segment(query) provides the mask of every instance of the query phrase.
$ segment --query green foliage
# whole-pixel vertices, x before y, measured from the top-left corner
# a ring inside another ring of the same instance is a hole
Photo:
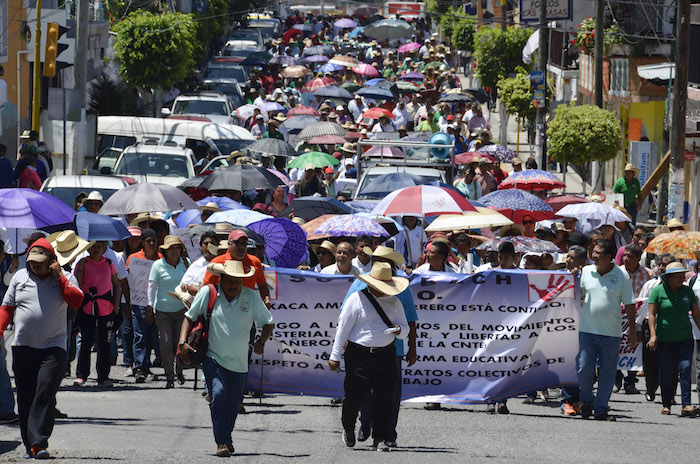
[[[474,51],[474,37],[476,33],[476,18],[472,16],[466,16],[459,19],[459,20],[453,27],[452,36],[452,46],[458,50],[467,51]]]
[[[522,50],[532,32],[530,29],[513,27],[508,27],[505,32],[499,27],[481,27],[474,36],[474,55],[477,61],[476,75],[484,87],[495,87],[499,80],[516,71],[516,67],[522,65]]]
[[[426,7],[426,11],[431,20],[437,22],[441,21],[441,17],[440,15],[447,12],[449,3],[443,1],[433,0],[426,0],[425,3]]]
[[[451,38],[454,25],[458,22],[461,11],[453,7],[447,8],[446,14],[440,17],[440,26],[442,29],[445,38]]]
[[[185,79],[196,72],[195,47],[197,26],[190,15],[175,13],[156,15],[149,12],[137,11],[130,14],[113,27],[117,35],[114,43],[115,55],[120,65],[119,74],[128,85],[141,87],[167,89]]]
[[[102,73],[96,78],[94,83],[90,86],[90,98],[89,107],[90,111],[102,115],[123,115],[130,114],[136,108],[135,94],[122,82],[116,82],[111,80],[106,74]]]
[[[200,13],[193,14],[197,25],[196,38],[197,54],[203,58],[206,56],[206,47],[213,43],[217,42],[225,33],[229,22],[228,13],[230,8],[229,3],[225,0],[207,0],[207,11]]]
[[[554,118],[550,122],[547,132],[548,140],[548,153],[555,161],[560,162],[582,165],[592,161],[607,161],[615,157],[620,147],[621,139],[621,133],[620,124],[614,113],[589,105],[576,105],[572,102],[569,106],[562,105],[556,109]]]
[[[574,45],[578,47],[580,52],[590,55],[595,55],[595,45],[596,27],[595,20],[589,16],[582,21],[577,27],[577,31],[575,37],[572,41]],[[615,23],[608,28],[604,30],[603,43],[603,48],[605,56],[609,54],[613,46],[622,43],[620,28]]]
[[[536,109],[532,104],[531,100],[532,96],[530,85],[529,73],[520,67],[518,74],[512,78],[504,78],[498,81],[499,95],[499,99],[505,106],[507,114],[514,115],[521,120],[526,118],[532,120],[536,118]]]

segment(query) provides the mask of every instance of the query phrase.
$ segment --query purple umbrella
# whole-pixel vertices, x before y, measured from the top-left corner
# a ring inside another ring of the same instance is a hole
[[[262,237],[265,241],[265,254],[268,259],[274,260],[276,266],[284,268],[295,268],[301,263],[305,256],[307,247],[307,235],[299,225],[286,218],[270,218],[249,224],[248,228]]]
[[[521,225],[523,216],[532,216],[535,221],[539,221],[552,218],[554,215],[554,211],[548,204],[538,197],[532,194],[522,190],[512,189],[506,190],[498,190],[483,196],[478,200],[486,207],[498,211],[516,223]]]
[[[347,18],[342,18],[334,23],[334,26],[341,29],[352,28],[358,27],[358,23],[357,23],[351,19]]]
[[[72,222],[76,213],[71,207],[52,195],[31,189],[22,188],[0,189],[0,227],[37,229],[53,225],[68,223]]]
[[[417,72],[411,72],[404,74],[398,79],[407,80],[420,80],[422,81],[425,77],[425,75],[421,73]]]
[[[344,69],[344,66],[342,66],[337,64],[329,63],[328,63],[321,66],[317,69],[318,72],[322,72],[322,73],[339,71]]]
[[[317,63],[330,61],[328,57],[324,55],[313,55],[306,58],[305,59],[306,62]]]
[[[219,197],[209,196],[197,201],[197,205],[203,206],[211,202],[215,203],[221,210],[230,210],[245,209],[249,209],[249,208],[236,201],[231,199],[227,197]]]
[[[366,235],[377,237],[384,237],[388,236],[387,231],[375,220],[353,214],[348,215],[342,215],[334,217],[326,221],[317,228],[314,233],[322,235],[328,235],[336,237],[356,237]]]

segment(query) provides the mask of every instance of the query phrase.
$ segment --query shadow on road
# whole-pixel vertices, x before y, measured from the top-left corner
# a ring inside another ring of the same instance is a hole
[[[13,451],[21,444],[21,442],[16,440],[12,440],[8,441],[0,441],[0,455],[3,454]]]
[[[303,454],[287,455],[275,453],[236,453],[231,456],[236,457],[252,457],[259,456],[257,457],[267,456],[283,458],[307,458],[312,455],[307,454]]]
[[[83,423],[95,424],[104,425],[113,425],[120,424],[124,425],[135,424],[143,422],[143,419],[137,418],[110,418],[88,417],[72,417],[65,419],[56,419],[55,422],[59,424],[66,423],[66,424]]]

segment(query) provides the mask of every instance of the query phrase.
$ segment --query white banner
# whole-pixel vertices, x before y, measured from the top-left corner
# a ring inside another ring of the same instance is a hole
[[[128,279],[131,295],[131,304],[146,307],[148,303],[147,291],[148,287],[148,279],[151,267],[155,261],[137,258],[132,258],[129,262],[129,275]]]

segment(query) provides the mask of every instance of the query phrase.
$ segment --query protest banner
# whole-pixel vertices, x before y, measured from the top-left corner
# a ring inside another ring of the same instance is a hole
[[[618,370],[638,371],[643,370],[643,341],[641,337],[637,338],[638,343],[633,346],[629,345],[629,325],[624,308],[622,305],[622,334],[620,348],[620,352],[618,360]],[[638,325],[641,326],[641,321],[645,318],[648,313],[648,298],[636,301],[635,305],[636,319]],[[644,311],[644,316],[640,318],[640,311]]]
[[[148,286],[148,279],[151,267],[155,261],[137,258],[132,258],[129,262],[129,274],[128,279],[131,295],[131,304],[146,307],[148,304],[148,298],[147,294]]]
[[[578,349],[579,300],[574,277],[569,273],[519,270],[493,270],[473,275],[434,273],[412,275],[410,288],[413,293],[418,315],[417,345],[418,362],[410,367],[403,363],[403,400],[428,401],[463,403],[476,403],[499,400],[528,392],[566,384],[576,384],[575,359]],[[277,269],[267,272],[267,279],[272,288],[272,311],[275,326],[272,339],[267,343],[264,358],[253,355],[249,377],[251,389],[260,386],[260,368],[264,363],[262,385],[264,391],[340,397],[343,393],[343,375],[329,371],[327,360],[332,348],[339,311],[353,277],[324,275],[303,271]]]

